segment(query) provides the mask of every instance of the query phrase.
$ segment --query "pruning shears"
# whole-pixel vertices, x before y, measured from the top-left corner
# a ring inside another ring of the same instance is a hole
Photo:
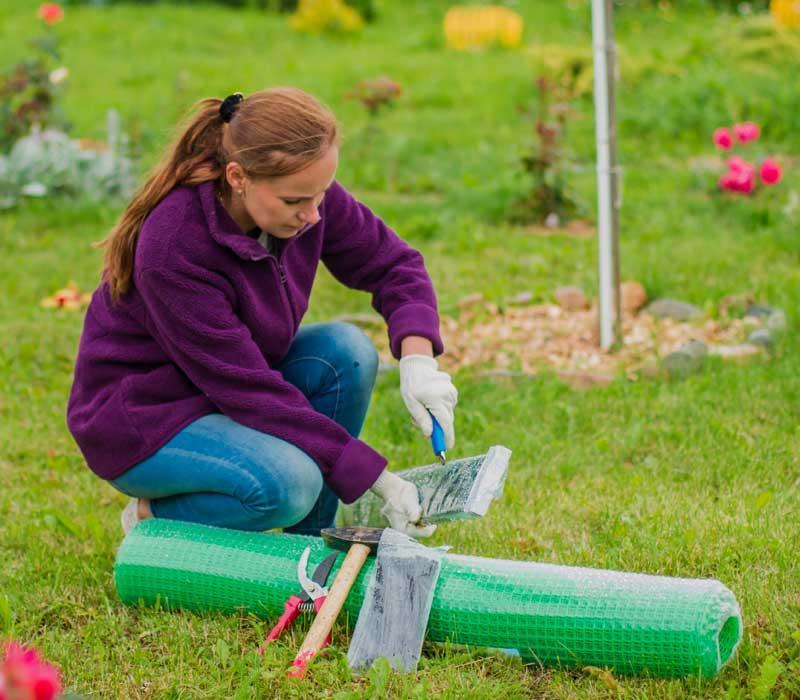
[[[307,574],[307,569],[310,552],[310,547],[306,547],[298,561],[297,574],[302,591],[297,595],[293,595],[285,602],[284,611],[257,651],[262,655],[267,644],[276,639],[291,626],[300,613],[319,612],[328,594],[328,589],[325,584],[338,556],[337,553],[330,554],[317,566],[310,579]],[[330,633],[324,643],[328,644],[330,640]]]

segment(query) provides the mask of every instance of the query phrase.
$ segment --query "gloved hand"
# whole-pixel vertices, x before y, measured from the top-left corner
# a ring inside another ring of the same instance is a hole
[[[383,500],[384,504],[381,511],[388,519],[392,528],[415,538],[428,537],[437,529],[435,524],[424,526],[417,525],[422,516],[417,487],[412,483],[384,469],[370,490]]]
[[[402,398],[414,421],[426,437],[431,438],[433,427],[429,410],[440,424],[444,432],[447,449],[451,449],[455,444],[454,421],[454,408],[457,402],[458,393],[448,373],[438,370],[438,363],[434,358],[426,355],[413,354],[402,357],[399,363],[400,375],[400,387]]]

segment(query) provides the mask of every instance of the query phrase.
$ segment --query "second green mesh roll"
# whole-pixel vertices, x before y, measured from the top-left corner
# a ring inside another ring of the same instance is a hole
[[[741,637],[742,624],[740,608],[732,592],[717,580],[682,579],[456,555],[444,556],[426,633],[429,640],[519,650],[523,658],[547,665],[612,667],[617,673],[647,673],[658,676],[715,675],[733,655]],[[246,611],[268,619],[278,617],[288,596],[299,591],[295,568],[303,548],[311,546],[310,571],[331,551],[320,539],[300,536],[240,532],[153,518],[139,523],[122,542],[115,565],[115,580],[122,602],[197,610]],[[344,609],[355,623],[373,562],[368,561],[352,590]]]

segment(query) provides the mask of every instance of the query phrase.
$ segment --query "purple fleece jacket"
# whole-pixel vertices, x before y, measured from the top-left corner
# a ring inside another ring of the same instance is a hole
[[[278,258],[241,231],[216,199],[213,183],[173,190],[147,217],[137,241],[132,290],[113,306],[105,283],[97,288],[87,311],[67,411],[68,426],[93,472],[111,480],[156,452],[180,430],[203,415],[220,412],[243,425],[279,437],[299,447],[316,461],[328,486],[345,502],[352,502],[372,485],[387,463],[384,457],[312,407],[306,397],[272,368],[287,354],[306,309],[320,259],[345,286],[371,292],[373,307],[386,319],[393,356],[399,357],[401,339],[412,334],[431,339],[436,354],[443,352],[435,295],[421,255],[407,244],[337,182],[329,189],[320,208],[320,221],[281,245]]]

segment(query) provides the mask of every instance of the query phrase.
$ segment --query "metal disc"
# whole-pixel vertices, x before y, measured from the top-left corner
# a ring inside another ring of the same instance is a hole
[[[385,528],[359,527],[331,528],[326,528],[321,531],[321,535],[325,543],[330,547],[342,550],[347,550],[351,544],[365,544],[375,551]]]

